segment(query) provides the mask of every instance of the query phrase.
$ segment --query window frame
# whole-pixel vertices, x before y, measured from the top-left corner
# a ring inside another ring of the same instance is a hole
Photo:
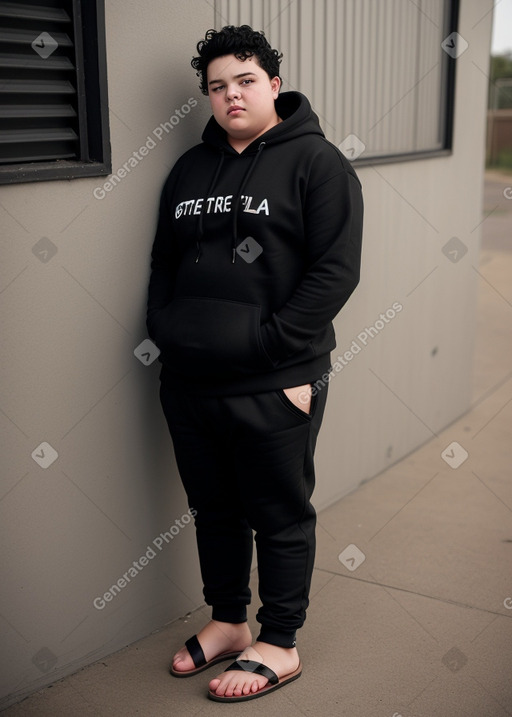
[[[440,141],[415,148],[408,146],[402,148],[382,147],[382,152],[375,154],[368,154],[364,150],[359,157],[349,160],[355,166],[382,165],[450,156],[453,151],[453,140],[455,105],[455,86],[457,59],[444,52],[440,42],[458,29],[460,0],[443,0],[443,20],[442,35],[439,39],[438,51],[443,73],[439,92],[436,96],[436,130]],[[220,0],[215,0],[215,17],[214,28],[219,29],[226,24],[238,25],[247,23],[256,29],[260,27],[265,31],[271,45],[285,52],[285,59],[294,69],[290,76],[290,89],[297,89],[304,92],[310,101],[314,110],[320,117],[322,127],[331,142],[337,146],[339,138],[331,138],[326,130],[326,123],[333,127],[340,127],[339,122],[332,123],[324,118],[322,102],[316,104],[312,88],[301,85],[300,78],[302,70],[300,64],[299,39],[290,47],[283,46],[279,38],[284,37],[289,42],[291,35],[300,36],[301,17],[294,19],[293,27],[275,28],[291,6],[296,8],[297,4],[287,3],[280,13],[271,12],[268,4],[261,0]],[[325,32],[325,19],[318,22],[318,32]],[[304,32],[311,33],[311,26],[305,19]],[[357,128],[346,129],[345,134],[354,133],[358,136]],[[411,3],[421,12],[416,2]],[[389,0],[389,4],[395,5],[394,0]],[[322,0],[325,4],[331,0]],[[363,134],[360,141],[364,141]],[[285,83],[284,90],[288,89]]]
[[[39,162],[35,161],[0,165],[0,185],[39,181],[66,180],[110,175],[112,170],[108,101],[105,8],[105,0],[72,0],[76,55],[76,82],[79,131],[80,159],[58,159]]]
[[[443,129],[443,147],[399,153],[369,157],[362,156],[350,162],[356,167],[389,164],[450,156],[453,152],[454,119],[455,114],[456,67],[457,59],[445,53],[442,59],[446,64],[446,87],[443,94],[440,98],[440,111]],[[446,38],[453,32],[458,32],[460,0],[445,0],[448,8],[448,15],[446,23]]]

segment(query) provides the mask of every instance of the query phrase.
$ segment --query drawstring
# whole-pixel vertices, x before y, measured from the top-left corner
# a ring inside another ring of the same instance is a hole
[[[204,201],[201,210],[199,218],[198,231],[198,237],[196,242],[197,252],[195,263],[199,262],[201,254],[202,254],[201,241],[203,234],[203,218],[204,208],[207,200],[216,182],[221,170],[223,164],[224,158],[224,151],[225,150],[221,149],[221,156],[212,180],[209,187]]]
[[[232,248],[232,263],[235,263],[236,259],[237,238],[238,218],[237,214],[243,191],[252,173],[266,143],[261,141],[256,154],[241,182],[233,209]],[[221,148],[221,157],[211,182],[200,213],[198,227],[198,237],[196,242],[197,252],[195,263],[198,263],[202,254],[201,241],[203,234],[203,217],[205,205],[208,198],[213,190],[221,170],[224,160],[224,150]]]
[[[235,263],[236,259],[237,237],[238,213],[238,209],[244,189],[252,173],[266,143],[263,141],[259,144],[257,152],[252,162],[243,178],[239,188],[238,195],[233,208],[233,221],[232,244],[232,263]]]

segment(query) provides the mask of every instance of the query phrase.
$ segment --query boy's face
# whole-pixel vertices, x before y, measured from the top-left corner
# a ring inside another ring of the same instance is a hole
[[[207,68],[207,76],[209,96],[213,114],[218,123],[236,143],[248,144],[279,122],[274,103],[278,96],[280,81],[278,77],[270,79],[267,73],[259,65],[256,56],[248,58],[244,61],[239,60],[233,54],[212,59]]]

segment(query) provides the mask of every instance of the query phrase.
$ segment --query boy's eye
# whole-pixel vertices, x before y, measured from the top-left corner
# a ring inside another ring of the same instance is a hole
[[[225,88],[225,86],[223,85],[218,85],[210,89],[212,92],[216,92]],[[241,85],[246,85],[251,84],[255,81],[252,79],[245,79],[240,82]]]

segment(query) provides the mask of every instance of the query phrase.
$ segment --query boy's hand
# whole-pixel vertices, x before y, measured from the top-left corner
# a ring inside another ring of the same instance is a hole
[[[311,383],[291,388],[284,388],[283,391],[289,400],[298,408],[308,414],[310,413],[311,403]]]

